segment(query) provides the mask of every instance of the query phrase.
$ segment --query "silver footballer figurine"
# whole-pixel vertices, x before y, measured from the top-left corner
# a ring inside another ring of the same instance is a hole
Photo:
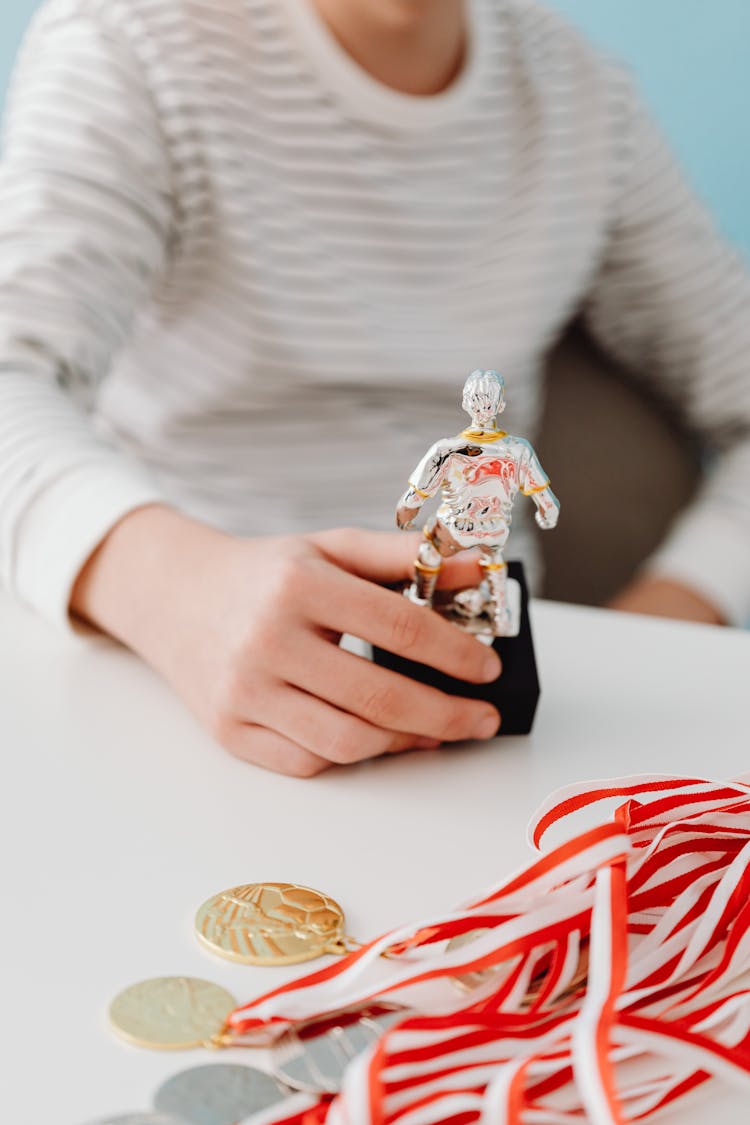
[[[474,370],[464,385],[462,406],[471,418],[471,426],[456,436],[437,440],[417,465],[397,509],[396,518],[399,528],[409,528],[425,501],[441,493],[439,510],[425,525],[415,565],[414,580],[405,593],[415,604],[432,605],[443,559],[472,548],[479,548],[484,578],[478,587],[461,591],[434,608],[464,628],[485,638],[518,634],[521,596],[516,583],[508,577],[504,552],[510,530],[513,503],[519,491],[532,499],[536,507],[535,520],[543,530],[556,527],[560,505],[533,449],[527,440],[499,431],[495,420],[505,409],[505,382],[497,371]]]

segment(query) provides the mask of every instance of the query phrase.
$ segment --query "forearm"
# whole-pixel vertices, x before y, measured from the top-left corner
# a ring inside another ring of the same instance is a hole
[[[7,100],[0,187],[0,575],[12,593],[58,623],[66,623],[71,586],[87,558],[117,522],[130,511],[159,499],[161,491],[143,467],[97,437],[87,414],[117,352],[127,343],[137,314],[166,270],[173,217],[170,162],[148,83],[122,28],[110,28],[102,5],[43,5],[33,20],[13,79],[13,95]]]
[[[24,370],[0,370],[0,564],[3,584],[13,595],[56,623],[65,624],[71,586],[81,566],[112,525],[127,512],[159,498],[159,490],[143,468],[99,440],[86,417],[62,390],[55,386],[52,372],[28,367]],[[0,355],[11,357],[10,349],[0,346]],[[17,348],[12,357],[21,362]]]
[[[610,601],[609,607],[620,611],[715,625],[722,625],[727,623],[713,603],[689,587],[671,580],[648,575],[643,575],[633,580]]]
[[[670,580],[693,591],[714,608],[717,615],[729,624],[740,626],[750,623],[750,496],[742,483],[750,480],[750,439],[738,442],[718,460],[695,500],[676,520],[665,541],[646,563],[642,572],[644,577]]]

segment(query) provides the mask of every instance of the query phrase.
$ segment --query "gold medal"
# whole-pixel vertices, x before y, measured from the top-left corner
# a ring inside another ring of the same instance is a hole
[[[241,963],[268,966],[288,965],[308,961],[327,954],[344,954],[348,951],[343,937],[344,917],[342,909],[334,900],[313,889],[289,883],[265,883],[238,886],[212,896],[198,910],[195,921],[196,934],[202,946],[224,958]]]
[[[167,977],[148,980],[127,988],[116,997],[110,1007],[109,1016],[112,1027],[121,1037],[136,1045],[155,1049],[174,1050],[220,1045],[220,1038],[226,1019],[236,1005],[234,998],[224,989],[208,981],[184,977]]]

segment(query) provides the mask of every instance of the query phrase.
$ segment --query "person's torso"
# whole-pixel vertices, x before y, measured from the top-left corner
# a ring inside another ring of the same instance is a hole
[[[233,530],[276,530],[335,521],[382,525],[418,448],[456,425],[462,380],[474,367],[498,368],[507,378],[510,425],[519,433],[533,433],[539,412],[539,365],[546,348],[576,309],[597,267],[612,189],[611,105],[592,96],[603,84],[599,64],[567,33],[558,44],[555,19],[523,1],[476,0],[473,50],[458,86],[435,99],[413,99],[382,88],[345,60],[305,0],[135,0],[143,30],[152,37],[152,82],[174,168],[179,221],[170,268],[105,386],[99,405],[100,422],[150,465],[197,514],[219,510],[218,520]]]

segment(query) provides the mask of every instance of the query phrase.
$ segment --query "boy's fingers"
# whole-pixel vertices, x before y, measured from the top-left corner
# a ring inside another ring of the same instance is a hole
[[[388,753],[402,752],[419,744],[422,748],[429,742],[416,735],[383,729],[300,689],[284,684],[267,694],[268,707],[264,709],[255,704],[256,718],[296,744],[319,757],[336,764],[348,764],[373,758]],[[429,744],[433,749],[439,744],[439,740],[431,740]]]
[[[361,580],[345,572],[327,568],[311,576],[307,593],[310,606],[314,608],[315,623],[335,632],[357,636],[387,651],[433,667],[449,675],[474,683],[492,682],[500,673],[500,662],[495,651],[423,606],[416,606],[400,594]]]
[[[499,727],[500,718],[496,709],[486,702],[446,694],[381,667],[314,637],[298,636],[284,658],[288,681],[306,692],[329,702],[335,707],[386,731],[445,741],[492,738]]]
[[[279,734],[260,725],[238,722],[224,742],[225,748],[238,758],[266,769],[289,776],[302,778],[315,776],[330,766],[330,762]]]
[[[479,564],[480,554],[478,550],[474,548],[461,552],[457,555],[445,560],[442,566],[438,581],[438,587],[448,589],[459,589],[463,587],[476,586],[483,577]]]

